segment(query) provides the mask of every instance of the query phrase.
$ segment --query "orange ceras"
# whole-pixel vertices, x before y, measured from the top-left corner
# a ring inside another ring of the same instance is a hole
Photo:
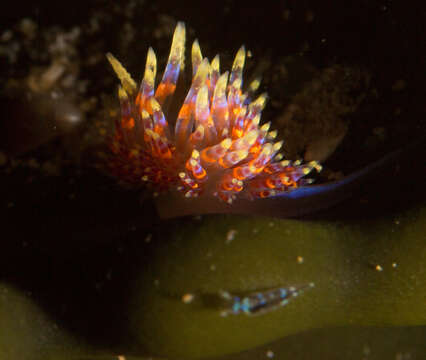
[[[121,82],[118,92],[121,109],[121,118],[117,120],[110,148],[113,154],[109,159],[108,167],[111,173],[122,181],[136,185],[148,181],[156,191],[178,190],[186,197],[213,196],[230,204],[238,197],[253,199],[275,196],[311,182],[310,179],[302,179],[313,169],[320,170],[321,166],[315,161],[306,164],[296,161],[282,160],[283,155],[278,153],[283,141],[274,142],[276,131],[269,131],[270,123],[260,125],[260,117],[266,101],[266,93],[252,101],[251,97],[260,85],[258,79],[251,84],[245,93],[242,88],[242,75],[246,54],[244,46],[238,50],[230,72],[220,73],[218,55],[211,62],[202,56],[198,41],[194,41],[192,48],[192,82],[181,105],[173,117],[171,109],[176,97],[179,74],[184,68],[185,36],[185,25],[180,21],[176,27],[167,64],[160,84],[155,88],[156,67],[156,55],[151,47],[148,51],[144,76],[138,90],[135,82],[117,59],[108,53],[107,57]]]

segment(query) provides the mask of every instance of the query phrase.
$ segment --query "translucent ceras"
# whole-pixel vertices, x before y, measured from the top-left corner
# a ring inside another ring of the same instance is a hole
[[[270,123],[261,124],[261,113],[265,105],[266,93],[251,101],[251,95],[258,89],[259,81],[254,81],[244,93],[242,85],[242,73],[246,55],[244,46],[238,50],[230,72],[220,73],[218,55],[211,62],[202,56],[198,41],[194,41],[192,48],[192,82],[184,98],[179,99],[180,90],[177,86],[180,71],[184,69],[185,25],[179,21],[174,33],[169,57],[161,82],[155,87],[156,69],[156,55],[151,47],[148,51],[144,76],[139,88],[120,62],[109,53],[107,57],[121,82],[118,92],[121,108],[121,118],[116,120],[115,131],[109,147],[113,154],[108,161],[109,171],[123,182],[138,185],[144,182],[150,183],[155,192],[180,192],[183,198],[205,197],[231,205],[235,200],[274,197],[312,181],[302,178],[313,169],[320,170],[320,165],[314,161],[306,164],[284,160],[279,151],[284,141],[275,141],[278,132],[270,130]]]

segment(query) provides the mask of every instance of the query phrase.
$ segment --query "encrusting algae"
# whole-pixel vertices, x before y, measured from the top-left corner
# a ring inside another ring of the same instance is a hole
[[[108,59],[121,82],[118,92],[121,110],[121,118],[116,119],[115,130],[109,146],[113,155],[108,158],[108,171],[123,182],[135,185],[148,182],[156,192],[179,191],[188,199],[202,196],[215,197],[229,204],[238,198],[250,199],[272,197],[313,182],[303,177],[315,169],[319,171],[322,167],[315,161],[303,164],[299,161],[284,160],[280,150],[284,141],[275,141],[278,132],[270,130],[270,123],[260,124],[260,117],[266,101],[266,93],[252,101],[251,96],[259,86],[259,81],[252,82],[245,93],[242,89],[242,75],[246,54],[245,48],[241,47],[237,53],[230,72],[220,73],[218,55],[211,62],[203,57],[197,40],[192,45],[192,83],[182,104],[174,117],[170,109],[176,99],[175,93],[180,71],[184,69],[185,35],[185,25],[180,21],[176,27],[167,64],[160,84],[155,88],[156,67],[156,55],[151,47],[148,51],[144,76],[139,88],[125,69],[113,55],[107,54]]]

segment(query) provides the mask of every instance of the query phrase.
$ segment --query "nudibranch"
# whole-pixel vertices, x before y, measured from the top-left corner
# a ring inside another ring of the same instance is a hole
[[[180,83],[179,74],[184,70],[185,48],[185,24],[179,21],[174,32],[169,58],[160,83],[155,87],[157,64],[156,56],[152,48],[148,50],[144,75],[139,87],[122,65],[112,54],[106,55],[121,83],[118,92],[122,116],[115,121],[115,131],[110,142],[111,155],[107,161],[110,173],[125,183],[136,185],[148,183],[156,193],[180,194],[181,198],[189,200],[196,198],[207,199],[230,206],[234,202],[275,197],[312,182],[304,177],[314,169],[318,171],[322,168],[317,161],[308,162],[284,160],[280,150],[284,141],[276,141],[277,131],[270,129],[270,123],[261,123],[261,115],[267,98],[265,93],[252,100],[253,95],[259,86],[259,80],[254,80],[244,92],[242,74],[246,56],[244,45],[238,50],[230,72],[220,73],[218,55],[211,62],[203,57],[197,39],[192,46],[192,81],[182,104],[177,104]]]

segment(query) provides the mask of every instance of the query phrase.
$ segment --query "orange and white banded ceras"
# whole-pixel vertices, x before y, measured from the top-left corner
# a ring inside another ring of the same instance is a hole
[[[261,124],[261,113],[266,103],[266,93],[252,101],[251,97],[259,86],[259,81],[255,79],[244,93],[242,75],[246,54],[244,46],[238,50],[230,72],[221,73],[219,69],[219,56],[215,56],[211,62],[202,56],[198,40],[194,41],[192,48],[192,82],[181,105],[176,103],[179,99],[177,85],[180,72],[184,70],[185,26],[180,21],[176,27],[167,64],[161,82],[155,87],[157,60],[152,47],[148,50],[144,76],[139,88],[120,62],[109,53],[107,57],[121,82],[118,92],[121,108],[121,116],[116,122],[115,131],[110,145],[113,155],[109,160],[109,170],[122,181],[136,185],[146,182],[150,183],[155,191],[176,190],[188,198],[203,196],[214,196],[230,204],[238,198],[262,198],[275,196],[311,182],[302,178],[313,169],[320,170],[321,166],[315,161],[306,164],[284,160],[279,152],[284,141],[275,141],[278,132],[270,130],[270,123]]]

